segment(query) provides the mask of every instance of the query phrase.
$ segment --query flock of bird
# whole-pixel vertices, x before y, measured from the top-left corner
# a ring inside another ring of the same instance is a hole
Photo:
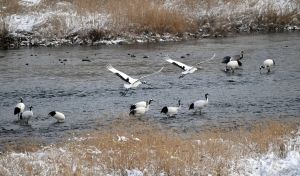
[[[120,96],[125,96],[130,89],[135,88],[142,84],[147,84],[147,82],[142,80],[148,77],[153,76],[161,72],[164,67],[157,71],[147,75],[142,76],[137,79],[133,78],[122,72],[116,69],[109,63],[106,66],[107,69],[119,77],[127,83],[124,84],[125,90]],[[226,56],[222,59],[222,63],[226,64],[225,72],[230,72],[234,73],[234,70],[242,65],[241,61],[240,61],[243,57],[243,51],[241,51],[240,55]],[[23,102],[23,98],[20,98],[21,102],[16,105],[14,111],[14,115],[18,115],[18,120],[21,120],[27,124],[29,120],[33,115],[32,106],[29,107],[29,111],[24,111],[25,107]],[[146,113],[149,109],[150,104],[155,100],[151,99],[147,101],[143,101],[130,105],[130,111],[129,115],[140,116]],[[199,67],[193,66],[189,66],[183,63],[174,60],[165,55],[164,60],[184,70],[178,78],[182,78],[188,74],[194,73]],[[201,115],[201,111],[208,103],[208,92],[205,95],[205,100],[199,100],[194,102],[189,106],[189,110],[194,108],[196,114],[198,110]],[[168,118],[174,116],[181,110],[181,103],[179,99],[177,107],[170,107],[166,106],[162,108],[161,113],[166,114]],[[65,118],[64,114],[57,111],[52,111],[48,114],[58,120],[56,122],[64,122]],[[270,67],[275,65],[275,61],[271,59],[266,59],[260,67],[260,71],[263,68],[268,70],[270,73]],[[196,63],[199,65],[215,58],[216,54],[213,57],[202,62]]]
[[[26,124],[28,124],[28,122],[33,115],[33,110],[32,112],[33,107],[31,106],[29,107],[29,111],[24,111],[25,108],[25,104],[23,103],[23,99],[21,96],[20,100],[21,102],[16,105],[14,111],[14,115],[18,115],[18,120],[25,123]],[[56,111],[52,111],[48,114],[58,120],[56,121],[58,122],[62,122],[66,119],[65,118],[64,114],[61,113]]]

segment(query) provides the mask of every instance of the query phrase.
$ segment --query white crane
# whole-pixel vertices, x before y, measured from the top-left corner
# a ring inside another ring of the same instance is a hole
[[[131,110],[141,107],[145,107],[151,104],[152,100],[153,101],[155,100],[151,99],[146,101],[141,101],[131,105],[130,107],[130,111]]]
[[[138,79],[135,79],[120,71],[114,68],[113,68],[111,64],[107,64],[106,67],[108,70],[112,72],[118,76],[127,83],[124,84],[125,89],[126,88],[125,92],[122,93],[122,96],[125,96],[129,89],[134,88],[140,85],[141,84],[145,84],[148,82],[144,81],[140,81],[143,79],[147,77],[152,76],[156,74],[157,74],[162,71],[164,67],[162,67],[159,71],[143,76]]]
[[[269,71],[267,72],[270,72],[270,67],[275,65],[275,61],[271,59],[266,59],[263,63],[262,67],[261,65],[260,68],[261,71],[261,68],[265,68]]]
[[[23,112],[25,108],[25,104],[23,103],[23,99],[21,96],[20,100],[21,102],[16,105],[14,111],[14,115],[18,114],[18,120],[20,120],[20,116]]]
[[[57,119],[57,122],[64,122],[65,118],[65,115],[57,111],[51,111],[48,115],[52,116],[53,118]]]
[[[241,51],[240,55],[229,56],[225,56],[222,61],[222,63],[225,63],[226,64],[226,68],[225,71],[232,70],[233,73],[234,71],[234,69],[240,66],[242,66],[242,62],[241,64],[240,60],[243,59],[243,51]]]
[[[21,114],[20,119],[26,123],[27,125],[29,120],[33,115],[33,110],[32,112],[33,107],[31,105],[29,108],[30,110],[29,111],[25,111]]]
[[[210,94],[206,93],[205,96],[205,100],[200,100],[196,101],[190,105],[189,110],[191,109],[195,109],[197,110],[193,113],[196,113],[198,109],[199,111],[200,109],[200,113],[201,115],[201,111],[208,103],[208,95]]]
[[[167,115],[169,117],[175,116],[177,113],[178,115],[178,113],[181,109],[181,104],[179,99],[178,103],[178,107],[168,107],[166,106],[162,108],[161,113],[163,113]]]
[[[181,73],[183,74],[178,78],[181,78],[188,74],[194,73],[197,69],[195,66],[189,66],[178,61],[176,61],[170,58],[169,56],[165,56],[164,59],[168,62],[179,67],[180,68],[184,70],[185,71]],[[199,65],[208,61],[214,59],[214,58],[216,54],[213,54],[215,55],[211,58],[201,62],[197,63],[197,65]]]
[[[137,116],[141,116],[147,112],[148,110],[149,112],[149,104],[145,107],[139,107],[134,109],[130,111],[129,115]]]

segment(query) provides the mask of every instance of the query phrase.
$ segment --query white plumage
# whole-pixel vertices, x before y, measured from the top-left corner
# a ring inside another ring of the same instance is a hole
[[[226,67],[225,71],[232,70],[233,73],[234,71],[234,69],[240,66],[242,66],[242,63],[240,61],[243,57],[243,51],[241,51],[240,55],[229,56],[225,56],[222,61],[222,63],[226,63]]]
[[[65,118],[65,115],[59,112],[55,111],[51,111],[48,115],[52,116],[53,118],[57,119],[57,122],[64,122]]]
[[[178,78],[181,78],[188,74],[194,73],[197,69],[195,66],[189,66],[178,61],[176,61],[172,59],[168,56],[165,56],[164,59],[168,62],[179,67],[180,68],[184,70],[182,73],[182,75]],[[207,61],[211,60],[215,57],[215,53],[214,56],[211,58],[207,60],[197,63],[197,65],[199,65]]]
[[[163,70],[163,67],[158,71],[151,74],[146,75],[139,78],[140,79],[135,79],[120,71],[114,68],[113,68],[111,64],[107,64],[106,67],[108,70],[112,72],[118,76],[127,83],[124,84],[124,86],[126,89],[124,93],[121,95],[125,96],[128,90],[132,88],[134,88],[140,85],[141,84],[146,84],[146,82],[144,81],[140,81],[143,79],[147,77],[152,76],[156,74],[157,74]]]
[[[261,71],[261,68],[265,68],[269,71],[267,72],[270,72],[270,67],[275,65],[275,61],[271,59],[266,59],[263,63],[262,67],[261,65],[260,68]]]
[[[179,99],[178,103],[178,107],[168,107],[166,106],[162,108],[161,113],[165,113],[168,117],[175,116],[177,113],[178,115],[178,113],[181,109],[181,104]]]
[[[140,116],[141,116],[147,112],[148,110],[149,112],[149,104],[145,107],[139,107],[130,111],[129,115]]]
[[[239,60],[235,61],[236,60],[232,61],[231,61],[226,64],[226,71],[231,70],[232,70],[232,73],[234,73],[234,70],[240,66],[242,66],[242,64]]]
[[[21,114],[20,119],[26,123],[27,125],[29,120],[33,115],[33,113],[32,108],[34,107],[30,106],[29,108],[30,110],[29,111],[25,111]]]
[[[25,108],[25,104],[23,102],[23,98],[22,97],[20,98],[21,102],[16,105],[14,111],[14,115],[18,114],[18,120],[20,120],[20,116],[24,110]]]
[[[195,109],[197,110],[193,113],[196,113],[198,109],[199,111],[200,109],[200,113],[201,115],[201,111],[208,103],[208,95],[210,94],[206,93],[205,95],[205,99],[207,100],[200,100],[196,101],[190,105],[189,109]]]
[[[147,101],[141,101],[131,105],[130,107],[130,111],[131,110],[141,107],[145,107],[151,104],[152,100],[153,101],[155,100],[151,99]]]

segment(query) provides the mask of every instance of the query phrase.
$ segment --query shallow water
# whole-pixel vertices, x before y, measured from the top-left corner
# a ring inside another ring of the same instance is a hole
[[[300,98],[300,66],[299,62],[300,44],[300,32],[287,32],[281,33],[198,40],[184,42],[102,46],[75,46],[24,48],[16,50],[0,51],[0,85],[0,105],[1,109],[0,128],[0,152],[6,142],[12,143],[25,136],[38,136],[50,142],[56,141],[62,136],[78,132],[102,128],[118,119],[120,114],[129,114],[129,105],[139,101],[152,99],[156,100],[150,105],[150,111],[140,119],[158,122],[164,127],[173,128],[179,131],[202,131],[208,126],[213,127],[232,128],[258,122],[267,118],[274,120],[295,119],[299,118]],[[163,71],[159,74],[145,80],[149,83],[141,85],[136,89],[129,91],[126,97],[121,97],[120,92],[124,91],[123,81],[105,68],[106,63],[110,63],[117,69],[135,78],[154,72],[164,67]],[[209,58],[216,54],[215,59],[203,64],[201,69],[181,79],[178,78],[183,70],[163,60],[163,56],[168,55],[173,59],[180,61],[188,65],[192,65]],[[33,106],[34,115],[27,126],[16,123],[17,117],[13,115],[13,109],[23,96],[27,111],[29,106]],[[224,73],[225,65],[220,62],[225,55],[238,55],[242,49],[244,51],[243,66],[232,73]],[[210,93],[208,106],[199,114],[194,115],[192,110],[188,110],[190,103],[203,98],[205,93]],[[159,114],[163,106],[177,106],[178,99],[183,103],[181,112],[174,118],[166,119],[164,114]],[[275,59],[276,65],[269,74],[266,70],[259,71],[259,67],[265,59]],[[46,115],[53,110],[59,111],[65,114],[67,120],[63,123],[56,123],[55,119]],[[88,58],[91,62],[81,61]],[[131,57],[132,53],[137,57]]]

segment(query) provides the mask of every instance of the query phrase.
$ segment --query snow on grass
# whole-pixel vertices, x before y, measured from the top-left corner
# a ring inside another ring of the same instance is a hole
[[[152,2],[149,9],[145,9],[145,13],[140,14],[140,10],[132,11],[132,10],[146,7],[140,7],[141,3],[126,4],[125,2],[113,3],[109,4],[113,6],[104,6],[93,7],[92,5],[83,10],[80,5],[63,1],[48,4],[47,0],[43,1],[39,0],[23,0],[18,3],[24,11],[7,13],[7,10],[12,10],[12,8],[4,8],[0,13],[2,21],[9,33],[24,40],[34,39],[34,42],[26,42],[35,45],[53,45],[66,43],[62,40],[68,38],[68,44],[106,44],[131,43],[178,41],[190,38],[234,35],[238,32],[265,31],[288,30],[298,30],[300,25],[300,9],[298,0],[284,1],[286,0],[253,0],[243,1],[239,0],[231,1],[220,0],[208,1],[194,1],[190,0],[184,1],[181,0]],[[91,38],[90,33],[93,30],[99,33],[96,39]],[[162,20],[170,23],[158,23],[161,21],[160,16],[166,16]],[[57,40],[57,42],[51,43],[52,40]],[[27,36],[22,34],[27,31]],[[98,11],[98,7],[103,9]],[[154,7],[156,11],[152,13]],[[76,36],[77,40],[72,39]],[[175,21],[174,25],[171,21]],[[0,25],[0,29],[4,27]]]
[[[158,158],[150,161],[146,161],[152,157],[150,157],[143,161],[138,162],[134,164],[123,163],[123,169],[115,169],[118,167],[109,167],[104,163],[116,163],[111,166],[122,165],[119,160],[124,157],[127,146],[134,147],[143,141],[133,136],[118,135],[112,136],[111,142],[118,146],[117,149],[104,148],[100,150],[96,145],[89,145],[88,139],[94,139],[91,136],[70,138],[68,143],[60,146],[56,145],[50,145],[34,152],[25,152],[23,153],[11,152],[0,155],[0,173],[3,175],[18,175],[22,173],[24,175],[69,175],[75,174],[88,175],[126,175],[131,176],[154,175],[171,175],[180,173],[183,175],[216,175],[223,172],[227,175],[288,175],[300,175],[300,131],[298,130],[292,138],[285,137],[283,145],[277,151],[278,145],[271,143],[269,146],[269,152],[262,154],[253,151],[247,152],[245,156],[240,153],[244,148],[250,148],[256,145],[255,143],[250,143],[246,146],[239,144],[221,138],[202,140],[194,140],[195,150],[193,155],[197,155],[201,153],[201,165],[190,162],[184,162],[187,156],[180,154],[180,150],[174,153],[175,147],[165,151],[167,160],[171,160],[175,163],[177,162],[186,169],[180,171],[179,168],[167,168],[168,165],[159,166],[165,163]],[[201,146],[208,145],[210,143],[222,146],[236,152],[233,160],[219,156],[214,159],[211,158],[208,151],[202,151],[202,147],[197,148],[197,145]],[[144,147],[143,153],[149,153],[149,155],[157,156],[159,146]],[[133,156],[138,156],[138,152],[142,152],[132,150],[132,153],[126,154],[129,160],[138,159]],[[210,161],[213,165],[218,164],[220,170],[210,170]],[[229,170],[221,171],[228,166]],[[126,158],[123,162],[127,162]]]
[[[22,0],[18,3],[21,5],[28,6],[34,6],[38,5],[41,1],[42,0]]]

